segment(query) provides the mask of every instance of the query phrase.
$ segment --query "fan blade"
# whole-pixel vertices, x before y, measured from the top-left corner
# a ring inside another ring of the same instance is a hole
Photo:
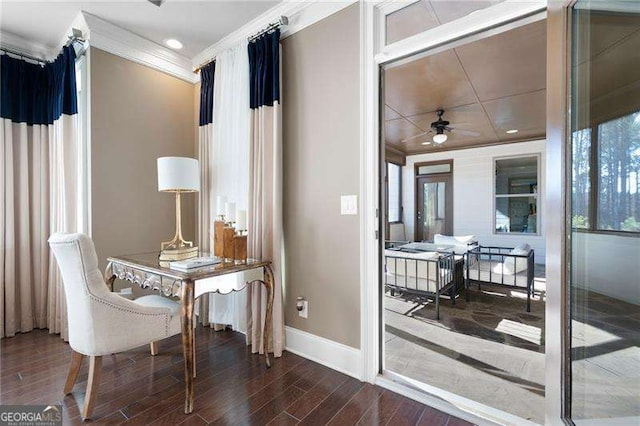
[[[159,7],[166,1],[164,0],[147,0],[151,3]]]
[[[432,133],[432,131],[427,131],[429,132],[424,132],[420,134],[401,140],[401,142],[404,142],[412,140],[418,138],[422,137],[429,134],[430,133]]]
[[[450,128],[449,130],[453,133],[463,135],[472,137],[476,137],[480,136],[480,133],[475,131],[459,129],[455,128]]]

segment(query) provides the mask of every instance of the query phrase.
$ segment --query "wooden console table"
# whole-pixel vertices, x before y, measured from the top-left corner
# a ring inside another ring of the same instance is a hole
[[[266,359],[266,366],[270,367],[268,351],[268,343],[272,327],[272,313],[274,297],[274,281],[270,261],[249,259],[244,263],[221,263],[207,267],[199,268],[189,272],[182,272],[159,266],[157,252],[113,257],[108,258],[108,264],[105,274],[105,280],[112,289],[115,278],[129,281],[138,285],[142,288],[149,288],[160,292],[167,297],[179,297],[181,304],[181,320],[185,373],[185,413],[189,414],[193,411],[194,399],[195,355],[194,322],[194,307],[195,299],[206,293],[216,293],[227,294],[233,291],[238,291],[249,285],[257,284],[265,286],[268,294],[266,316],[263,331],[263,348]],[[264,268],[264,279],[250,281],[236,287],[224,287],[213,280],[205,279],[234,273],[252,270],[258,268]],[[207,253],[199,253],[199,256],[212,256]]]

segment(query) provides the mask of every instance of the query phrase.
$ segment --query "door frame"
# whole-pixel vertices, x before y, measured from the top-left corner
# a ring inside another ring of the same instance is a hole
[[[513,422],[512,415],[504,416],[479,403],[457,404],[461,399],[439,392],[426,393],[381,375],[384,360],[383,331],[381,325],[383,310],[380,294],[382,255],[381,233],[382,229],[380,169],[381,127],[381,66],[423,52],[430,54],[453,47],[464,38],[464,43],[481,34],[484,38],[492,32],[500,33],[510,25],[518,26],[527,20],[536,21],[542,16],[547,18],[547,105],[546,196],[547,274],[548,291],[546,308],[545,399],[545,423],[549,425],[566,425],[565,414],[567,361],[566,330],[567,312],[566,279],[565,217],[556,213],[565,209],[564,197],[566,153],[564,147],[566,136],[569,29],[568,19],[572,0],[557,0],[524,2],[508,0],[455,21],[389,45],[384,45],[384,18],[388,12],[399,9],[397,0],[371,0],[360,3],[361,102],[360,107],[360,204],[361,350],[361,379],[388,388],[457,416],[468,419]],[[414,2],[405,1],[404,6]]]
[[[451,235],[453,234],[453,214],[454,204],[453,183],[454,185],[453,163],[452,159],[427,162],[422,162],[414,164],[414,204],[415,208],[414,217],[414,241],[418,241],[419,227],[420,220],[419,217],[419,212],[421,207],[419,202],[420,194],[418,190],[420,185],[419,182],[422,179],[427,179],[431,178],[435,179],[439,178],[441,179],[446,178],[448,185],[446,189],[447,205],[447,210],[445,214],[445,218]],[[420,167],[425,166],[440,165],[443,164],[450,164],[450,171],[445,173],[435,173],[420,175],[418,172]]]

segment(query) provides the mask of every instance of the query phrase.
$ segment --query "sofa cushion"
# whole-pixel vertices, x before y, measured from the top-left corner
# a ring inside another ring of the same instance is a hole
[[[504,264],[504,272],[508,274],[516,274],[526,270],[528,264],[526,258],[505,257],[503,264]],[[509,252],[510,255],[522,255],[526,256],[531,252],[531,247],[527,244],[521,244]]]
[[[454,246],[453,250],[455,254],[465,254],[469,249],[468,245],[472,244],[477,242],[474,235],[460,236],[448,236],[440,234],[434,234],[434,244],[443,245],[447,245]]]

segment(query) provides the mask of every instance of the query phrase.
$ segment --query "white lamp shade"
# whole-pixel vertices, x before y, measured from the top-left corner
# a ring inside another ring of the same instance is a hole
[[[162,157],[157,159],[158,175],[158,191],[173,192],[180,191],[187,192],[200,191],[200,186],[199,165],[196,159],[184,157]]]

